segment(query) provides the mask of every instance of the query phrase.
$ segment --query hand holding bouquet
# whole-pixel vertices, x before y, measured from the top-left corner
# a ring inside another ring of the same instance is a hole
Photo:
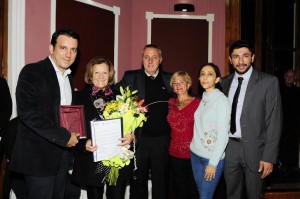
[[[130,133],[134,134],[135,129],[143,126],[143,123],[147,121],[145,114],[147,111],[146,107],[142,107],[144,100],[139,100],[136,94],[138,91],[136,90],[131,92],[128,86],[124,89],[120,86],[120,91],[121,95],[117,95],[115,100],[108,102],[103,113],[104,118],[107,119],[122,118],[123,122],[123,132],[124,136]],[[129,150],[130,146],[122,146],[120,155],[114,157],[108,160],[104,160],[102,161],[105,166],[111,167],[109,175],[107,179],[110,185],[115,185],[118,177],[118,170],[129,164],[135,153]]]

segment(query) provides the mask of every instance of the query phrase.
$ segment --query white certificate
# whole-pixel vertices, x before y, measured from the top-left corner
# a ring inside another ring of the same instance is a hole
[[[117,145],[121,143],[120,138],[122,138],[123,133],[122,130],[123,129],[122,124],[122,118],[119,118],[115,119],[91,121],[90,123],[91,125],[92,144],[98,146],[97,150],[93,152],[94,159],[94,163],[102,160],[107,160],[120,154],[121,148],[122,147]]]

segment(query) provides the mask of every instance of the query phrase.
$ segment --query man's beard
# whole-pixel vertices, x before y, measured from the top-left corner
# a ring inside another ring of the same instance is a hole
[[[239,67],[235,67],[235,71],[239,74],[241,75],[246,73],[251,67],[251,65],[248,65],[246,70],[244,71],[238,71],[237,68]],[[244,63],[243,67],[245,65]]]

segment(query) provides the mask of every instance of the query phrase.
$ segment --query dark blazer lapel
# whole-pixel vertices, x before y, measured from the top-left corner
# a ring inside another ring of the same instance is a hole
[[[145,79],[144,77],[145,73],[143,69],[141,69],[137,74],[135,78],[136,78],[137,85],[138,95],[141,97],[139,98],[145,99]]]
[[[245,95],[244,100],[242,111],[242,114],[246,108],[247,108],[250,103],[251,105],[251,99],[253,99],[252,96],[253,94],[254,96],[255,92],[259,92],[254,88],[256,87],[256,83],[258,79],[258,75],[257,71],[253,70],[253,71],[250,77],[246,91]],[[250,107],[253,108],[255,107]]]
[[[229,75],[227,79],[224,81],[223,82],[223,93],[228,97],[229,92],[231,84],[233,80],[234,74],[230,74],[232,75]]]
[[[170,77],[169,79],[167,75],[164,75],[166,74],[162,72],[161,75],[164,82],[165,88],[166,88],[168,93],[171,93],[172,91],[172,89],[170,85]]]
[[[53,65],[52,64],[49,58],[47,57],[45,60],[45,65],[47,71],[49,71],[45,74],[48,74],[44,77],[47,77],[49,82],[51,82],[51,84],[49,84],[51,87],[52,93],[56,96],[52,96],[57,100],[56,104],[60,105],[60,97],[61,99],[60,93],[60,89],[57,77],[56,72]]]

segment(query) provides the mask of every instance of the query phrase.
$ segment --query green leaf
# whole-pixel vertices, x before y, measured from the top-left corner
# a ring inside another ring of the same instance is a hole
[[[136,94],[138,91],[139,90],[134,90],[132,93],[132,95]]]
[[[123,96],[124,94],[124,90],[122,86],[120,86],[120,92]]]

